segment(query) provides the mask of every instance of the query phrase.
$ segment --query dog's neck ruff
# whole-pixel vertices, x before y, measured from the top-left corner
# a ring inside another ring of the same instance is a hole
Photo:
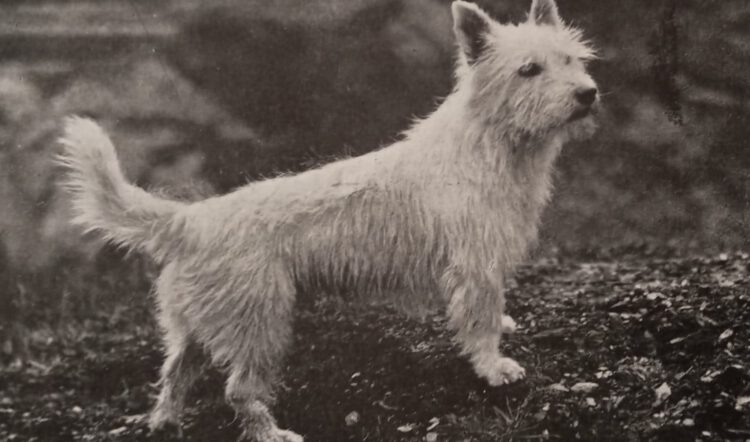
[[[417,123],[407,134],[407,143],[417,146],[433,146],[430,152],[420,151],[415,154],[429,155],[442,159],[439,163],[455,165],[455,170],[460,170],[460,166],[470,167],[473,171],[468,177],[475,176],[482,179],[485,184],[492,184],[490,177],[514,177],[520,174],[524,176],[518,178],[528,183],[530,177],[538,177],[546,186],[548,179],[543,179],[551,174],[551,168],[562,147],[564,136],[553,131],[540,134],[534,134],[500,123],[494,123],[477,115],[475,110],[470,107],[470,86],[463,81],[459,81],[457,88],[453,92],[432,115]]]
[[[431,189],[424,198],[437,200],[436,204],[442,204],[445,218],[462,226],[470,226],[478,232],[478,239],[487,243],[481,248],[488,257],[499,260],[504,268],[509,268],[524,259],[530,246],[535,242],[542,210],[550,199],[552,188],[552,168],[563,144],[563,138],[549,133],[534,137],[519,137],[516,132],[501,123],[489,124],[487,120],[479,117],[469,105],[471,90],[459,81],[459,86],[432,115],[416,124],[407,134],[405,142],[408,146],[405,161],[413,164],[412,173],[425,175],[418,184]]]

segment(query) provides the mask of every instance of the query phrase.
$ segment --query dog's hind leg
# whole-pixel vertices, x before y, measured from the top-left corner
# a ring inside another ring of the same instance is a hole
[[[181,432],[179,417],[184,405],[186,395],[191,385],[200,374],[205,357],[199,344],[190,338],[181,320],[169,320],[162,317],[162,322],[166,332],[165,340],[167,356],[161,370],[160,384],[161,388],[157,402],[149,417],[149,426],[152,431],[161,429],[168,425],[176,426],[177,432]]]
[[[231,318],[227,318],[227,328],[224,334],[227,338],[212,342],[216,347],[212,352],[231,353],[229,357],[229,374],[225,392],[226,398],[243,422],[243,438],[255,442],[302,442],[303,438],[295,433],[278,428],[275,420],[267,408],[274,400],[274,387],[290,340],[295,290],[288,275],[277,266],[269,266],[254,275],[247,287],[250,292],[239,298]]]
[[[272,402],[272,396],[270,380],[263,379],[263,375],[245,367],[243,368],[233,368],[227,382],[226,393],[227,400],[233,407],[238,415],[242,418],[244,431],[242,438],[254,442],[302,442],[303,438],[295,433],[278,428],[276,421],[268,409],[267,403]]]

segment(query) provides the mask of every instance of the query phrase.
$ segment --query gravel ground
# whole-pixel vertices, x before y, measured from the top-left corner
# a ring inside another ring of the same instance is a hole
[[[474,377],[470,367],[457,353],[438,315],[418,323],[381,308],[351,313],[325,301],[298,314],[296,340],[290,355],[275,413],[282,425],[305,435],[307,441],[429,441],[563,440],[747,440],[750,436],[750,352],[747,347],[749,333],[743,325],[750,317],[750,261],[746,254],[722,255],[709,258],[656,259],[630,257],[609,262],[543,260],[519,270],[509,294],[509,310],[520,326],[518,333],[503,344],[503,350],[527,367],[528,379],[511,386],[493,389]],[[22,367],[6,364],[0,373],[0,440],[48,441],[65,440],[171,440],[171,434],[149,436],[142,418],[152,403],[161,355],[146,296],[132,295],[134,302],[114,315],[102,315],[85,320],[75,339],[36,339],[33,344],[35,361]],[[184,420],[184,441],[233,440],[241,432],[231,410],[222,402],[221,374],[210,370],[196,387]]]

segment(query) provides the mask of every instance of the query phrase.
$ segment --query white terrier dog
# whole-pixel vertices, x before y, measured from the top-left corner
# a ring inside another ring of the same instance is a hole
[[[443,306],[461,349],[470,359],[477,374],[494,386],[515,381],[526,375],[521,365],[499,353],[500,334],[516,326],[504,313],[503,283],[536,240],[541,212],[550,197],[552,166],[565,141],[590,135],[595,127],[591,116],[598,102],[596,85],[586,72],[585,62],[594,55],[577,30],[567,27],[560,18],[554,0],[534,0],[526,23],[501,25],[472,3],[453,2],[454,29],[459,48],[456,87],[433,114],[415,124],[398,143],[366,155],[345,159],[299,174],[252,183],[226,195],[189,204],[166,200],[125,182],[108,135],[88,119],[68,119],[61,162],[69,169],[66,184],[72,193],[77,222],[118,244],[147,253],[165,265],[155,288],[168,356],[162,369],[161,394],[149,420],[153,429],[178,420],[186,391],[198,372],[195,355],[205,349],[215,364],[227,370],[226,398],[242,417],[246,436],[256,441],[301,441],[300,435],[278,428],[266,405],[272,403],[275,380],[291,336],[292,315],[297,291],[332,294],[367,303],[390,302],[410,313]]]

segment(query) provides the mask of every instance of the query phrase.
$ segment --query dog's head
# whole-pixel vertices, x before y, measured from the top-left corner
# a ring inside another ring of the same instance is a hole
[[[502,125],[510,132],[521,135],[541,136],[563,134],[569,137],[581,137],[593,132],[594,124],[592,116],[596,111],[599,100],[597,86],[586,70],[586,63],[595,57],[594,51],[582,37],[581,32],[564,24],[558,13],[554,0],[533,0],[528,19],[520,24],[500,24],[474,4],[461,1],[454,2],[452,6],[455,32],[459,48],[459,81],[469,83],[471,106],[478,116],[489,119],[491,124]]]

